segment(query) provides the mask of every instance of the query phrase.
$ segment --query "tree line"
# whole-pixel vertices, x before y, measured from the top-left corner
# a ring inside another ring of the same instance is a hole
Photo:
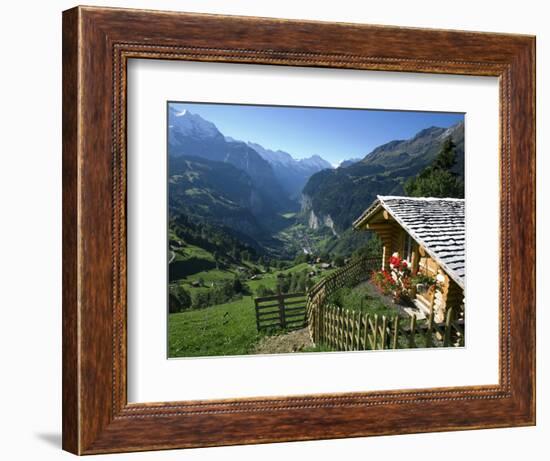
[[[197,290],[192,293],[180,284],[171,285],[169,289],[169,313],[181,312],[190,309],[197,309],[225,303],[241,298],[244,294],[248,294],[248,287],[242,282],[240,278],[236,277],[232,280],[222,280],[206,290]],[[204,283],[199,282],[199,285],[204,285]]]
[[[425,168],[416,176],[407,180],[404,185],[405,192],[408,196],[425,197],[439,197],[464,198],[464,181],[454,169],[457,162],[455,146],[452,137],[448,137],[443,143],[439,153],[429,166]]]

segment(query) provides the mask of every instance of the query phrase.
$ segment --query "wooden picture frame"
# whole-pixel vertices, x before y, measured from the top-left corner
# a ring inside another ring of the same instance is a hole
[[[78,454],[85,454],[317,439],[535,425],[535,38],[530,36],[347,24],[86,7],[79,7],[63,12],[63,449]],[[128,404],[126,396],[126,157],[126,62],[133,58],[206,61],[487,76],[500,78],[500,149],[501,171],[500,218],[501,224],[499,385],[285,397]]]

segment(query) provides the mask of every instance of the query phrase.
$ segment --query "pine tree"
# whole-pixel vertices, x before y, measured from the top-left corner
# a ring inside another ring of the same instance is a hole
[[[405,192],[408,196],[427,197],[443,197],[464,198],[464,185],[463,181],[453,169],[456,163],[456,156],[455,145],[450,137],[445,140],[439,153],[430,165],[423,170],[414,178],[410,178],[404,185]]]

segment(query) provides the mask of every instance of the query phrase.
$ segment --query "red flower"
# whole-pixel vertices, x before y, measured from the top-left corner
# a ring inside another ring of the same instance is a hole
[[[389,259],[389,263],[393,266],[399,266],[401,263],[401,259],[397,256],[391,256]]]

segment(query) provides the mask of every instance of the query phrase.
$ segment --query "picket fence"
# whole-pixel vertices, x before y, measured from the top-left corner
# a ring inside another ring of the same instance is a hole
[[[453,309],[449,309],[446,314],[446,322],[436,324],[433,320],[433,312],[426,320],[418,320],[413,316],[409,318],[403,318],[398,315],[388,316],[371,315],[331,305],[327,305],[320,309],[319,329],[316,343],[340,351],[413,348],[442,346],[446,347],[463,345],[464,332],[462,320],[454,321],[454,314]]]
[[[367,280],[373,271],[379,269],[381,258],[361,258],[353,261],[320,281],[308,291],[306,301],[307,322],[312,340],[315,344],[342,351],[430,347],[464,346],[464,323],[462,319],[456,319],[457,313],[451,309],[447,309],[445,322],[439,323],[434,322],[433,312],[426,319],[418,320],[415,316],[404,318],[396,314],[392,316],[380,316],[343,308],[330,304],[329,296],[343,286],[353,286]]]

